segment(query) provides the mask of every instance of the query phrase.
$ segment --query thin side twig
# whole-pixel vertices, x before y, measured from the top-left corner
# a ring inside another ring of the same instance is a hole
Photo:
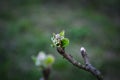
[[[66,59],[75,66],[79,68],[80,69],[82,69],[91,73],[99,80],[103,80],[103,78],[99,70],[98,70],[89,63],[91,62],[89,62],[87,54],[85,49],[83,48],[81,48],[81,54],[84,60],[85,65],[84,65],[77,61],[70,55],[66,53],[64,48],[60,47],[57,47],[57,51]]]
[[[51,70],[48,66],[48,68],[43,69],[42,74],[43,72],[43,80],[48,80],[49,79],[49,75],[50,75]]]

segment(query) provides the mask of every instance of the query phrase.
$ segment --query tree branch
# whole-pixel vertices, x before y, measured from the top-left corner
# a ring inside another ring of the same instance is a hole
[[[75,66],[79,68],[80,69],[82,69],[91,73],[99,80],[103,80],[103,78],[99,70],[98,70],[89,63],[91,62],[89,62],[87,54],[85,49],[82,47],[80,51],[81,51],[81,54],[84,60],[85,65],[84,63],[84,65],[74,59],[71,55],[66,53],[64,48],[62,47],[57,47],[57,51],[66,59]]]

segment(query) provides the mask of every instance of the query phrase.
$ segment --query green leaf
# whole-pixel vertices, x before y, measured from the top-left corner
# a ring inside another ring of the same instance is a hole
[[[53,34],[53,38],[54,38],[56,34],[54,32]]]
[[[64,30],[59,33],[61,35],[59,36],[64,36],[65,32]]]
[[[54,61],[54,57],[52,55],[48,55],[44,61],[45,64],[47,65],[51,65]]]
[[[36,60],[35,65],[37,66],[41,66],[41,61],[40,60]]]
[[[62,47],[65,47],[69,45],[69,39],[67,38],[63,38],[65,39],[62,39],[61,43]]]
[[[36,60],[36,57],[35,56],[31,56],[31,57],[35,64]]]

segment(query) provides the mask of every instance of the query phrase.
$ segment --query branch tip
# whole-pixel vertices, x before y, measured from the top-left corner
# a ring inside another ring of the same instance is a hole
[[[85,48],[83,47],[81,47],[80,50],[82,52],[86,52]]]

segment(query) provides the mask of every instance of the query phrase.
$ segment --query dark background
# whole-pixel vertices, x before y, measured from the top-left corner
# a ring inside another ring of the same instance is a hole
[[[87,49],[88,55],[92,64],[101,71],[104,76],[104,80],[119,80],[120,76],[120,57],[119,59],[120,53],[120,42],[119,44],[120,38],[120,0],[0,0],[0,80],[39,80],[42,75],[41,73],[34,64],[31,58],[32,55],[37,55],[39,51],[43,51],[49,54],[54,55],[56,59],[54,65],[53,63],[52,72],[49,80],[97,80],[94,76],[87,72],[82,70],[80,70],[72,65],[58,54],[55,48],[50,47],[51,42],[50,38],[53,32],[57,33],[62,30],[66,30],[66,35],[70,40],[70,45],[66,49],[66,51],[76,58],[79,62],[83,63],[83,60],[80,54],[79,50],[82,45]]]

